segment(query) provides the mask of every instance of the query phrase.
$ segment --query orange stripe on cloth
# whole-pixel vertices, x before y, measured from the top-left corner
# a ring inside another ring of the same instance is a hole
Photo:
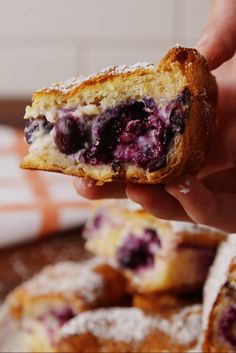
[[[25,205],[21,204],[10,205],[4,207],[4,211],[11,210],[27,210],[34,209],[39,211],[42,216],[43,221],[42,222],[39,237],[43,237],[56,232],[56,231],[60,230],[60,211],[64,208],[77,207],[83,210],[89,211],[92,208],[89,205],[88,201],[57,201],[52,198],[49,191],[50,187],[49,186],[43,177],[41,173],[34,171],[23,170],[23,173],[25,181],[31,188],[35,199],[34,203]],[[27,153],[28,149],[27,145],[23,139],[23,132],[19,130],[20,131],[16,131],[16,142],[14,148],[11,149],[14,153],[18,155],[21,160]],[[0,208],[1,211],[1,205]]]
[[[38,207],[43,216],[43,219],[39,236],[43,237],[58,230],[59,228],[59,212],[60,206],[51,200],[48,191],[46,184],[42,179],[39,173],[35,172],[33,173],[28,171],[24,171],[25,176],[37,200]],[[23,132],[17,130],[16,134],[17,138],[17,152],[21,158],[27,153],[27,146],[23,139]]]
[[[40,236],[44,236],[48,234],[56,231],[59,227],[59,212],[58,212],[60,207],[51,200],[46,186],[39,174],[36,172],[33,173],[26,171],[25,172],[26,177],[31,187],[38,202],[39,208],[43,216],[43,222],[41,226],[41,232]]]

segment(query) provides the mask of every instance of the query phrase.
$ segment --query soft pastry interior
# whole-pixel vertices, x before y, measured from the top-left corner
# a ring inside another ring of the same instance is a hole
[[[65,82],[57,84],[34,93],[32,106],[27,107],[25,117],[28,121],[25,130],[25,136],[29,146],[29,152],[22,162],[22,167],[27,168],[53,170],[80,176],[89,176],[100,184],[117,179],[131,179],[138,182],[158,182],[159,174],[153,179],[153,174],[162,170],[164,175],[170,173],[170,169],[175,165],[175,173],[180,173],[182,168],[190,168],[192,172],[198,169],[204,160],[211,138],[213,127],[214,106],[216,99],[216,89],[215,82],[209,71],[206,63],[197,51],[190,49],[176,48],[168,53],[159,66],[150,63],[138,64],[131,66],[126,65],[107,68],[96,75],[84,78],[79,77]],[[188,123],[194,130],[197,125],[201,132],[201,142],[193,136],[191,141],[192,146],[184,147],[190,143],[190,131],[186,135],[185,142],[182,141]]]

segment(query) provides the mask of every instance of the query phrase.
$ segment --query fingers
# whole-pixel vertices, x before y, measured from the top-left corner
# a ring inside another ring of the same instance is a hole
[[[221,229],[227,232],[236,232],[236,197],[234,194],[220,193],[215,193],[211,191],[197,179],[191,176],[185,176],[178,179],[178,180],[167,185],[166,188],[169,194],[176,198],[183,208],[190,219],[197,223],[203,224]]]
[[[95,181],[91,179],[79,178],[74,178],[74,185],[77,192],[82,196],[88,199],[94,200],[98,199],[115,198],[126,198],[126,184],[124,183],[108,183],[102,186],[97,186]]]
[[[236,47],[236,4],[235,0],[213,0],[212,3],[211,10],[208,22],[204,32],[197,45],[197,47],[202,54],[208,59],[211,69],[215,69],[234,55]]]
[[[157,217],[165,219],[178,220],[186,221],[190,219],[176,199],[166,192],[165,187],[160,185],[149,185],[131,184],[127,184],[127,194],[129,198],[138,203],[142,205],[144,209]]]

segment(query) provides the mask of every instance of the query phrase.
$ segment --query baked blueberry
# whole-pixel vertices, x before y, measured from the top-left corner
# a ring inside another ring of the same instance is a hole
[[[139,270],[137,269],[148,267],[153,265],[154,261],[154,248],[161,246],[160,240],[156,231],[151,229],[146,229],[142,237],[139,237],[134,234],[130,234],[122,246],[118,249],[117,254],[117,260],[119,265],[123,268],[134,270]]]
[[[75,315],[70,307],[65,307],[65,308],[58,310],[52,310],[52,314],[58,321],[60,326],[62,326],[71,319],[75,316]]]
[[[67,115],[66,117],[62,117],[57,120],[55,124],[55,135],[54,139],[57,146],[60,151],[65,154],[68,155],[78,152],[82,148],[83,148],[86,141],[86,134],[80,125],[79,120],[74,118],[73,116]]]

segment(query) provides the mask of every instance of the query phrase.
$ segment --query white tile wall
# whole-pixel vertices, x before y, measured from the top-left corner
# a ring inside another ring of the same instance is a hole
[[[195,43],[199,38],[205,26],[210,9],[210,0],[178,0],[175,2],[179,4],[179,14],[181,19],[176,25],[178,34],[182,42],[187,44],[192,42]]]
[[[86,63],[87,65],[85,73],[94,72],[102,68],[110,65],[125,64],[132,64],[138,62],[142,62],[149,61],[158,62],[166,51],[169,49],[173,42],[170,40],[161,41],[146,39],[147,40],[134,39],[132,40],[120,40],[98,41],[91,42],[87,49],[88,59]]]
[[[0,78],[0,95],[27,95],[33,90],[35,90],[42,86],[49,84],[58,80],[63,80],[74,75],[82,60],[79,53],[83,52],[81,51],[76,43],[66,43],[66,41],[53,41],[48,39],[35,41],[22,38],[11,40],[0,40]]]
[[[34,90],[49,83],[65,79],[78,73],[87,74],[112,64],[127,63],[134,63],[138,61],[158,61],[168,48],[177,42],[189,45],[194,45],[202,30],[208,14],[210,0],[66,0],[0,0],[0,96],[28,96]]]
[[[174,0],[66,0],[1,0],[2,8],[0,12],[0,32],[2,36],[9,36],[13,37],[17,36],[36,37],[58,37],[83,39],[92,38],[115,38],[120,37],[127,38],[149,38],[162,39],[171,38],[173,34]],[[164,31],[159,30],[165,27]],[[8,24],[10,19],[11,25]]]

